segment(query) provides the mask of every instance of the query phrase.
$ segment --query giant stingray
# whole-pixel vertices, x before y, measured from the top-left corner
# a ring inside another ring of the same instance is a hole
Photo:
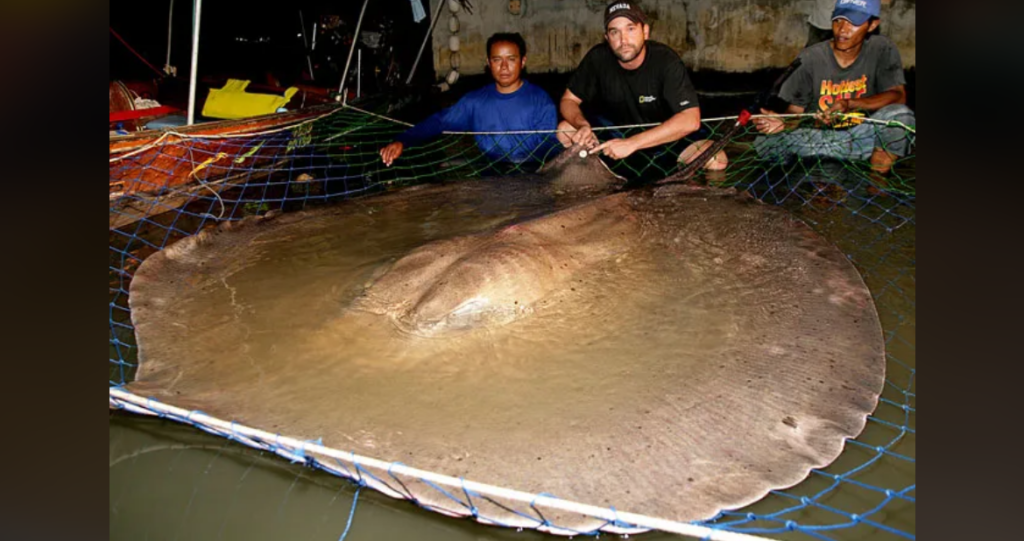
[[[610,194],[618,182],[596,158],[582,160],[567,152],[538,176],[421,187],[313,211],[249,219],[183,240],[146,259],[131,282],[130,301],[141,363],[129,391],[267,430],[306,439],[323,438],[324,445],[470,480],[681,521],[705,519],[758,500],[770,490],[791,486],[839,456],[845,440],[859,434],[879,398],[885,374],[881,327],[869,292],[853,265],[834,246],[787,213],[726,190],[674,185]],[[477,498],[479,514],[510,526],[536,526],[530,506]],[[400,492],[441,511],[466,515],[467,508],[422,482],[404,478]],[[544,513],[558,534],[607,526],[604,521],[570,513]]]

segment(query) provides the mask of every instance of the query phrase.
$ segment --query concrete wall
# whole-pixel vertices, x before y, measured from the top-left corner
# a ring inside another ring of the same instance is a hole
[[[806,14],[814,0],[638,0],[651,22],[651,39],[666,43],[677,51],[691,70],[700,71],[746,72],[787,65],[801,49],[807,38]],[[452,13],[447,5],[455,0],[430,0],[430,15],[435,14],[440,1],[446,4],[433,34],[434,66],[437,79],[444,78],[451,70],[450,35],[459,37],[459,73],[478,74],[484,72],[486,39],[496,31],[520,32],[527,41],[527,63],[529,70],[535,73],[572,71],[592,45],[603,40],[603,10],[607,0],[471,0],[473,14],[463,9]],[[915,0],[882,0],[881,32],[893,39],[900,50],[905,67],[915,66]],[[458,18],[458,32],[451,32],[449,25],[453,16]]]

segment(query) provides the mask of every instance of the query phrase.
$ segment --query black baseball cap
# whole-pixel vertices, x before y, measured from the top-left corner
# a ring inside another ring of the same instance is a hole
[[[605,28],[615,17],[626,17],[636,24],[646,23],[646,19],[643,13],[635,3],[630,1],[620,1],[612,1],[606,8],[605,13]]]

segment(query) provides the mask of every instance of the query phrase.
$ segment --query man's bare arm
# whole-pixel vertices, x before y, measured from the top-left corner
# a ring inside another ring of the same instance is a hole
[[[578,97],[567,88],[560,101],[559,107],[559,111],[562,117],[574,127],[578,129],[590,125],[583,114],[580,106],[582,99]]]
[[[586,148],[592,148],[598,144],[598,140],[592,131],[591,126],[583,114],[580,106],[582,99],[577,96],[567,88],[560,101],[559,107],[559,111],[564,121],[568,123],[578,131],[569,135],[572,143],[581,145]]]
[[[678,140],[700,129],[700,112],[698,107],[693,107],[677,113],[659,125],[627,138],[637,150],[643,149]]]
[[[601,150],[606,155],[615,159],[622,159],[639,150],[678,140],[687,135],[696,131],[700,128],[700,115],[699,108],[695,107],[677,113],[661,124],[625,139],[613,139],[599,145],[591,151],[595,152]]]
[[[837,107],[844,108],[841,112],[859,109],[867,111],[875,111],[885,106],[892,104],[906,104],[906,94],[904,85],[899,85],[895,87],[871,96],[860,98],[844,100],[837,100],[837,104],[833,104],[832,110]]]
[[[780,132],[786,129],[791,129],[800,123],[800,119],[792,119],[788,121],[778,118],[768,118],[762,117],[754,120],[754,127],[760,132],[766,134],[772,134]],[[785,114],[801,114],[805,112],[805,107],[789,104],[785,111]],[[761,107],[760,112],[765,115],[773,115],[778,113]]]
[[[899,85],[874,95],[861,98],[841,99],[835,101],[826,111],[822,111],[817,117],[826,124],[832,123],[832,114],[843,113],[856,110],[874,111],[891,104],[906,104],[906,95],[904,85]]]

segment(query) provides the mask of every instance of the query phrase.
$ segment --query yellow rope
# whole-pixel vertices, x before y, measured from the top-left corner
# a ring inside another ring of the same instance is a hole
[[[192,170],[189,175],[190,177],[194,177],[197,172],[207,167],[213,163],[228,156],[226,152],[219,152],[213,157],[206,160]]]

